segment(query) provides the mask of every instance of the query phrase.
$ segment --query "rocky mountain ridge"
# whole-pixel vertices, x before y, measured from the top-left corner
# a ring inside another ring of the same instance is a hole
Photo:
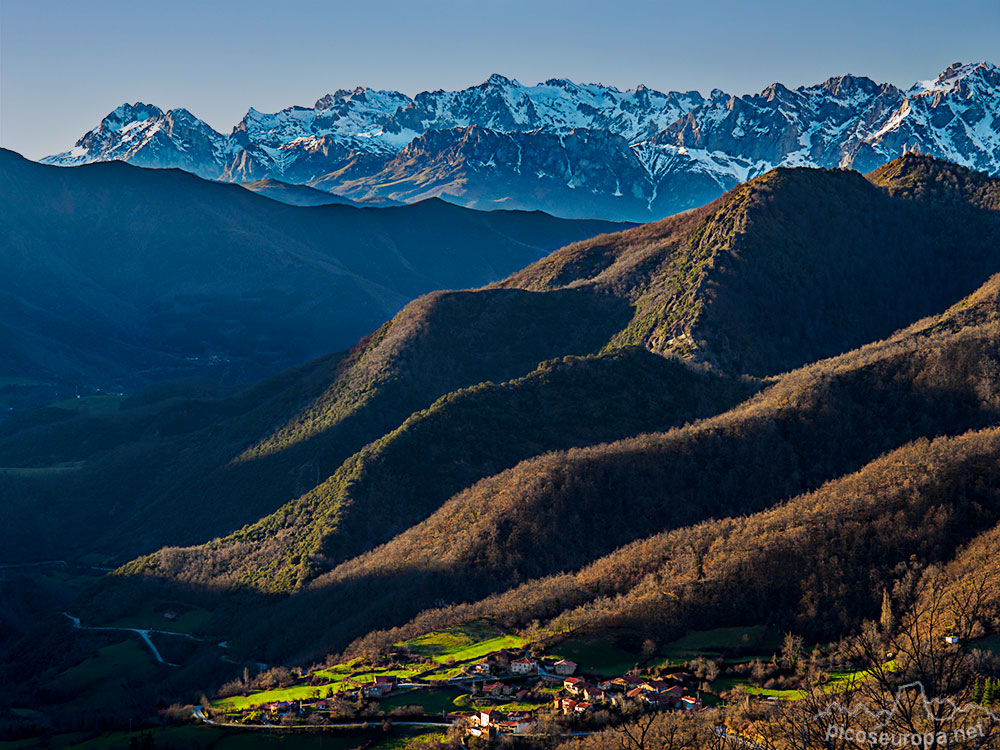
[[[648,221],[700,205],[738,184],[779,166],[841,167],[869,171],[909,151],[918,151],[995,175],[1000,174],[1000,67],[983,62],[974,64],[955,63],[932,80],[918,82],[907,90],[856,75],[835,76],[820,84],[790,89],[777,82],[758,94],[734,96],[716,89],[706,98],[696,91],[664,93],[642,86],[627,90],[554,78],[530,87],[498,74],[463,91],[427,91],[414,96],[360,87],[324,95],[311,107],[291,107],[270,115],[251,109],[226,137],[182,108],[165,111],[144,103],[119,106],[70,150],[42,161],[64,166],[121,159],[145,167],[178,167],[213,180],[244,182],[271,179],[314,187],[358,201],[413,201],[435,196],[473,208],[539,209],[566,216]]]

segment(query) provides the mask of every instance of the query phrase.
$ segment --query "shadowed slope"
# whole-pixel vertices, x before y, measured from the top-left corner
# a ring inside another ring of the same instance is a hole
[[[1000,260],[995,240],[1000,215],[967,205],[891,196],[854,172],[781,169],[736,190],[711,206],[661,222],[571,245],[491,289],[429,296],[414,303],[355,350],[328,391],[241,456],[243,463],[318,454],[359,423],[388,430],[455,387],[519,376],[546,356],[614,350],[636,338],[653,351],[687,350],[738,371],[753,358],[765,372],[802,353],[847,349],[860,334],[874,338],[899,320],[909,322],[952,291],[970,292]],[[531,576],[574,565],[644,533],[706,517],[758,509],[862,465],[872,457],[920,435],[966,429],[982,424],[985,407],[971,405],[967,382],[952,391],[924,373],[936,365],[897,342],[896,348],[864,350],[872,365],[860,368],[855,358],[797,373],[772,390],[796,403],[792,413],[777,407],[774,399],[759,400],[704,427],[539,459],[472,487],[395,541],[371,563],[381,576],[414,569],[490,570],[489,581],[503,575]],[[287,591],[435,510],[435,503],[488,473],[453,471],[410,512],[356,528],[355,545],[343,546],[344,507],[356,507],[342,491],[353,470],[323,462],[325,483],[269,517],[207,547],[147,558],[127,570],[159,569],[181,578]],[[586,541],[568,548],[531,544],[568,524]],[[933,174],[943,166],[916,156],[910,165]],[[960,342],[960,357],[989,358],[968,342]],[[934,273],[945,266],[956,269],[949,284],[941,284]],[[625,421],[626,431],[605,438],[618,438],[648,429]],[[902,420],[903,406],[884,404],[887,394],[919,417]],[[555,396],[577,404],[576,394],[554,387]],[[939,348],[926,355],[943,363],[950,354]],[[503,439],[517,442],[516,428],[506,426]],[[818,437],[817,423],[841,438]],[[587,443],[576,438],[541,450]]]
[[[0,374],[91,387],[134,386],[160,379],[198,374],[216,380],[260,377],[349,346],[417,296],[435,289],[479,285],[498,279],[568,242],[622,226],[609,223],[559,220],[541,213],[498,212],[490,216],[437,201],[397,208],[363,209],[348,206],[290,207],[238,187],[207,182],[178,170],[142,169],[118,162],[63,168],[40,165],[0,149],[0,227],[5,243],[0,265],[0,338],[7,354],[0,366]]]
[[[521,581],[579,567],[621,545],[663,530],[687,526],[712,517],[738,516],[773,505],[865,466],[884,452],[925,436],[960,433],[993,423],[1000,415],[1000,325],[997,321],[998,282],[995,278],[969,302],[960,303],[943,315],[924,320],[884,342],[792,372],[757,397],[723,415],[668,433],[647,435],[600,446],[544,455],[481,481],[450,499],[435,514],[385,545],[335,568],[278,608],[275,617],[284,618],[350,608],[352,615],[333,622],[321,615],[299,619],[302,641],[334,649],[373,623],[401,623],[436,600],[459,601],[479,598]],[[976,327],[954,330],[945,323],[969,316],[975,307]],[[256,645],[260,636],[247,635]]]
[[[597,357],[570,357],[545,363],[527,376],[501,384],[485,383],[449,394],[347,460],[327,481],[267,518],[205,547],[188,550],[168,549],[125,567],[128,572],[151,571],[180,580],[251,585],[268,590],[291,589],[332,565],[391,538],[435,511],[450,495],[481,478],[537,454],[574,445],[583,445],[652,429],[660,429],[724,409],[747,396],[753,387],[635,349]]]

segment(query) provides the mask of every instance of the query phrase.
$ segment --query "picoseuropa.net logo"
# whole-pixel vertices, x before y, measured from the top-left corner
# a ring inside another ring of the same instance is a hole
[[[986,739],[1000,718],[986,707],[973,703],[959,705],[947,698],[927,698],[924,686],[918,681],[898,687],[894,700],[888,708],[875,710],[862,701],[847,706],[835,701],[817,715],[815,719],[826,722],[825,738],[828,742],[839,740],[870,747],[942,747]]]

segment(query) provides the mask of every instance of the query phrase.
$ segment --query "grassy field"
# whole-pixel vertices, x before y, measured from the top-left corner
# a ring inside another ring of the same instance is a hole
[[[457,677],[464,673],[462,665],[457,666],[442,666],[425,675],[426,679],[442,681]]]
[[[783,700],[797,700],[805,695],[804,691],[795,689],[774,689],[760,688],[749,686],[743,686],[748,693],[765,697],[774,697]]]
[[[628,670],[633,668],[637,662],[641,661],[640,656],[625,650],[611,643],[597,639],[572,639],[559,644],[553,650],[555,654],[569,659],[577,663],[581,672],[591,672],[610,677],[622,675]]]
[[[127,627],[146,628],[185,633],[195,633],[211,615],[209,611],[201,608],[191,607],[179,602],[147,602],[139,612],[111,622],[98,624],[119,627]],[[175,620],[168,620],[163,616],[165,611],[174,610],[178,614]]]
[[[10,376],[0,376],[0,388],[9,387],[46,385],[43,381],[28,377]]]
[[[492,624],[482,620],[465,625],[434,632],[397,644],[408,648],[414,653],[431,659],[439,663],[467,661],[480,658],[494,651],[506,648],[516,649],[524,646],[524,639],[509,634]]]
[[[829,673],[830,681],[828,685],[833,689],[838,689],[842,686],[846,688],[860,680],[864,679],[865,675],[869,674],[869,670],[865,669],[857,670],[835,671]]]
[[[720,656],[739,651],[769,656],[781,648],[781,636],[775,631],[770,630],[763,626],[733,627],[691,632],[673,642],[664,645],[659,651],[664,658],[663,665],[673,664],[699,656]]]
[[[101,706],[113,705],[127,701],[130,693],[124,681],[155,682],[162,668],[154,662],[148,650],[137,638],[127,637],[127,639],[101,648],[97,654],[66,670],[54,679],[53,684],[56,689],[63,692],[70,700],[62,706],[67,710],[99,710]]]
[[[148,651],[136,637],[126,640],[101,648],[96,655],[63,672],[57,679],[58,687],[77,694],[93,690],[105,683],[119,683],[124,675],[152,672],[156,667]]]
[[[445,733],[435,730],[410,728],[406,731],[397,729],[389,736],[375,743],[371,750],[416,750],[435,741],[441,741],[446,737]]]
[[[782,690],[762,688],[750,685],[746,680],[737,678],[726,677],[715,680],[711,685],[712,692],[719,695],[735,688],[740,689],[750,694],[766,697],[776,697],[785,700],[793,700],[802,697],[804,691],[798,690]]]
[[[434,632],[397,644],[442,666],[425,675],[428,679],[445,680],[460,674],[462,670],[461,663],[477,660],[492,652],[505,648],[522,648],[524,643],[523,639],[506,633],[496,626],[484,621],[478,621],[467,625]],[[368,669],[357,661],[318,670],[312,674],[328,681],[320,686],[298,685],[213,701],[212,707],[224,710],[241,710],[272,702],[312,698],[316,690],[324,698],[328,690],[335,693],[350,689],[351,685],[371,683],[376,675],[395,676],[404,680],[426,671],[428,665],[414,664],[392,669]],[[434,712],[453,709],[451,704],[456,694],[449,693],[446,710],[441,700],[432,700]],[[399,705],[423,705],[419,703],[398,703],[394,697],[388,699],[388,711]]]
[[[0,473],[27,478],[44,476],[71,472],[80,469],[84,464],[83,460],[74,462],[66,462],[43,467],[0,467]]]
[[[293,733],[277,735],[273,733],[251,732],[230,733],[205,750],[253,750],[279,747],[285,750],[293,750],[319,748],[326,750],[350,750],[361,746],[367,741],[364,736],[326,733]]]
[[[353,679],[356,683],[366,684],[374,682],[375,676],[394,676],[402,680],[413,676],[422,670],[415,667],[391,669],[382,669],[363,671],[356,674]]]
[[[83,413],[109,413],[118,411],[121,404],[125,397],[121,395],[95,395],[71,398],[52,403],[50,407]]]
[[[355,660],[350,662],[314,671],[316,675],[334,682],[342,680],[357,671],[359,667],[359,661]]]
[[[308,685],[299,685],[252,693],[247,696],[234,696],[214,701],[210,704],[213,708],[225,710],[241,710],[274,702],[299,700],[312,698],[317,690],[320,697],[325,697],[328,689],[335,693],[340,691],[341,686],[335,684],[333,685],[316,687]]]
[[[64,587],[72,595],[77,591],[81,590],[90,585],[100,577],[100,573],[74,568],[55,565],[51,567],[40,566],[36,567],[25,567],[17,569],[19,575],[30,577],[43,585]]]
[[[362,684],[373,683],[375,675],[384,675],[408,678],[420,670],[416,668],[382,669],[368,670],[361,665],[354,664],[350,666],[342,665],[317,671],[313,673],[330,681],[318,686],[303,684],[252,693],[247,696],[234,696],[213,701],[211,707],[226,710],[240,710],[273,702],[307,699],[314,697],[317,690],[320,697],[326,697],[328,691],[335,693],[352,689],[352,683]]]
[[[405,692],[390,696],[380,701],[379,706],[381,710],[388,713],[394,709],[404,706],[419,706],[427,713],[431,714],[456,711],[457,707],[454,700],[464,693],[454,689],[423,689]]]
[[[56,383],[47,382],[30,377],[16,376],[0,376],[0,411],[5,411],[9,408],[16,409],[40,405],[38,402],[58,397],[59,391],[56,390]]]
[[[529,702],[511,701],[511,702],[496,704],[499,709],[506,712],[511,711],[535,711],[543,704]]]
[[[721,694],[734,688],[739,688],[750,694],[768,697],[775,697],[785,700],[796,700],[804,695],[803,690],[791,689],[786,690],[762,688],[750,685],[744,678],[725,677],[715,680],[711,686],[713,693]],[[830,680],[823,687],[823,691],[832,693],[842,691],[864,677],[868,670],[846,670],[830,672]]]
[[[358,732],[292,733],[278,733],[232,730],[196,725],[187,726],[154,728],[147,732],[153,736],[156,750],[261,750],[278,747],[284,750],[311,750],[316,747],[325,750],[353,750],[371,741],[371,735]],[[46,739],[44,745],[37,740],[28,740],[13,742],[0,742],[0,750],[26,750],[43,747],[53,750],[68,750],[73,747],[82,750],[128,750],[131,737],[139,738],[140,733],[115,732],[111,733],[76,732],[56,735]],[[419,743],[435,733],[396,730],[388,737],[380,736],[371,750],[393,750],[405,748],[408,742]]]

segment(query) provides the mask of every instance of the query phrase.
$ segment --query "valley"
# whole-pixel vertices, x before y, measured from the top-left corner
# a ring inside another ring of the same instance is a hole
[[[772,170],[704,206],[661,221],[579,239],[481,286],[419,295],[350,346],[248,386],[172,383],[123,394],[69,400],[11,416],[0,439],[4,566],[0,571],[0,747],[20,747],[42,734],[56,747],[119,742],[131,721],[162,746],[181,736],[204,748],[276,740],[366,748],[512,741],[594,749],[613,746],[626,731],[689,732],[739,745],[802,723],[809,708],[838,695],[877,698],[927,660],[961,659],[961,676],[940,688],[991,706],[1000,609],[992,551],[1000,521],[997,471],[1000,352],[1000,181],[941,160],[909,153],[871,172],[796,168]],[[931,646],[904,659],[901,655],[928,628]]]
[[[509,0],[503,2],[268,0],[0,2],[0,750],[1000,750],[1000,4],[995,0],[864,0],[685,3]]]

